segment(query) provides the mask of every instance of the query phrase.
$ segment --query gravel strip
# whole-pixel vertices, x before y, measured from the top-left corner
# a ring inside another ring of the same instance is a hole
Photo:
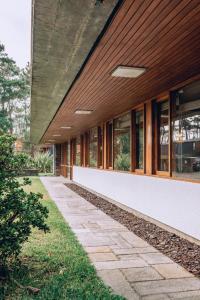
[[[131,231],[157,249],[161,252],[169,257],[177,263],[193,274],[200,277],[200,246],[184,239],[175,234],[169,232],[152,223],[145,220],[136,216],[132,213],[126,211],[114,204],[75,184],[67,183],[66,186],[72,190],[92,204],[100,209],[105,213],[110,216],[117,221],[125,226]]]

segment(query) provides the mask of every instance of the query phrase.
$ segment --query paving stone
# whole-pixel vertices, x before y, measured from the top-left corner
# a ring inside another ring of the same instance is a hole
[[[99,237],[92,238],[92,239],[89,237],[85,236],[85,237],[78,238],[80,242],[83,246],[106,246],[113,245],[114,243],[111,239]]]
[[[120,233],[120,234],[123,238],[124,239],[130,244],[135,247],[148,247],[149,245],[149,244],[133,233],[129,231],[124,232]]]
[[[106,246],[101,246],[97,247],[85,247],[85,251],[88,253],[104,253],[111,252],[111,248]]]
[[[135,267],[144,267],[149,265],[143,260],[139,258],[138,258],[134,260],[121,261],[117,261],[99,262],[95,262],[94,264],[97,270],[116,269],[134,268]]]
[[[173,263],[173,261],[166,256],[161,253],[157,252],[159,253],[151,253],[139,254],[139,256],[151,265],[156,264],[160,264]]]
[[[128,248],[113,248],[113,246],[111,246],[113,250],[113,252],[117,255],[126,255],[131,254],[148,253],[159,253],[157,252],[159,251],[154,248],[150,246],[149,247],[145,247],[141,248],[143,247],[135,248],[136,247]]]
[[[90,259],[94,262],[112,261],[117,260],[117,258],[114,254],[110,252],[111,253],[90,253],[89,255]]]
[[[107,285],[110,285],[114,292],[123,296],[131,300],[167,300],[171,299],[194,300],[200,300],[200,279],[193,277],[187,277],[188,273],[169,259],[118,222],[114,220],[91,204],[74,192],[63,186],[63,182],[68,181],[61,177],[44,177],[42,181],[61,212],[72,229],[78,237],[79,241],[83,246],[90,257],[99,274]]]
[[[107,285],[111,287],[113,291],[119,295],[125,296],[127,300],[138,300],[140,299],[136,292],[134,291],[130,285],[126,280],[120,270],[101,270],[103,271],[98,271],[98,274]]]
[[[196,290],[198,291],[190,291],[175,293],[170,293],[169,295],[170,299],[179,299],[183,300],[181,299],[187,300],[185,299],[192,300],[190,299],[194,300],[193,299],[197,300],[197,299],[199,300],[200,298],[200,290]]]
[[[168,279],[171,278],[179,278],[194,277],[193,275],[177,264],[175,263],[171,263],[173,264],[163,264],[153,265],[153,266],[163,277]]]
[[[129,282],[147,281],[148,280],[160,280],[164,278],[156,271],[151,267],[144,267],[142,268],[133,268],[123,269],[122,271],[125,276]]]
[[[185,278],[183,279],[169,279],[152,281],[140,282],[132,284],[134,288],[141,296],[154,294],[179,292],[196,290],[200,289],[200,280],[197,278]]]
[[[170,299],[168,295],[164,294],[159,294],[155,295],[151,295],[142,297],[142,300],[169,300]]]
[[[114,236],[110,238],[112,239],[114,243],[112,244],[115,244],[119,246],[120,248],[124,248],[124,247],[128,248],[132,248],[132,245],[130,244],[126,241],[119,235],[116,237]]]

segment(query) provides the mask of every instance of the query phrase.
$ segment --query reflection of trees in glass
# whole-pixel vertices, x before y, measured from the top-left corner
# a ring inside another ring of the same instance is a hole
[[[131,118],[131,114],[127,114],[119,118],[114,121],[114,168],[118,170],[130,171],[130,134]]]
[[[199,179],[200,171],[200,104],[198,101],[199,98],[195,100],[188,94],[184,94],[184,89],[181,95],[177,94],[176,105],[173,115],[172,129],[173,131],[173,172],[178,176],[190,178],[195,179]],[[199,108],[197,107],[199,103]]]
[[[125,134],[125,135],[118,136],[117,140],[117,144],[119,144],[119,154],[117,154],[115,161],[115,168],[119,170],[123,170],[126,171],[130,170],[130,136],[129,134]]]
[[[76,163],[74,163],[78,166],[82,165],[81,164],[81,161],[80,156],[81,158],[80,153],[80,137],[77,137],[76,142]]]
[[[90,139],[89,146],[89,166],[92,167],[97,167],[97,152],[98,136],[97,127],[91,129],[89,134],[90,138],[89,141]]]
[[[143,152],[144,148],[143,144],[144,134],[144,123],[143,118],[144,120],[144,114],[143,110],[136,112],[136,168],[139,169],[143,169]]]

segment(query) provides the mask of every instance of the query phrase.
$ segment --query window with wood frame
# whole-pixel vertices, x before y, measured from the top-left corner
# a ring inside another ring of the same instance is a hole
[[[80,165],[83,166],[84,164],[84,135],[81,135],[80,138]]]
[[[110,121],[106,123],[106,167],[109,168],[113,168],[113,121]]]
[[[114,169],[117,170],[130,171],[131,165],[131,116],[131,112],[128,113],[114,120]]]
[[[139,170],[143,170],[144,168],[144,109],[140,109],[140,110],[135,111],[135,139],[133,139],[135,142],[135,168]]]
[[[66,148],[66,162],[67,168],[66,166],[67,172],[67,176],[69,179],[70,175],[70,164],[71,166],[70,159],[70,143],[68,140]]]
[[[173,93],[172,100],[172,167],[172,175],[176,177],[186,178],[194,180],[200,180],[200,81],[196,81],[191,84],[184,87]]]
[[[103,168],[103,126],[98,126],[98,166],[99,168]]]
[[[78,136],[75,140],[75,156],[74,163],[76,166],[80,166],[81,164],[81,143],[80,136]]]
[[[155,168],[156,172],[162,172],[167,175],[169,173],[170,153],[170,114],[169,103],[169,99],[165,99],[161,101],[157,101],[155,104],[155,111],[154,109],[155,115],[155,155],[156,159],[155,164]]]
[[[98,150],[98,131],[97,127],[95,127],[89,130],[89,166],[92,167],[97,167]]]

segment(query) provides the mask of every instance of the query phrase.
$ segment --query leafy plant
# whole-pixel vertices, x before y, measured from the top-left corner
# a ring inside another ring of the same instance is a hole
[[[48,215],[48,209],[42,205],[40,201],[43,196],[39,193],[28,193],[24,191],[23,186],[31,183],[28,178],[24,178],[21,183],[19,181],[17,177],[26,165],[27,163],[27,154],[14,154],[13,149],[13,144],[15,140],[11,135],[0,135],[0,270],[5,269],[5,266],[14,260],[20,253],[23,243],[27,241],[33,227],[37,228],[42,231],[47,232],[49,229],[45,222]]]
[[[34,159],[33,162],[35,166],[39,171],[39,172],[44,173],[50,173],[52,172],[53,162],[53,156],[48,152],[40,153],[42,152],[38,152],[34,155]]]

